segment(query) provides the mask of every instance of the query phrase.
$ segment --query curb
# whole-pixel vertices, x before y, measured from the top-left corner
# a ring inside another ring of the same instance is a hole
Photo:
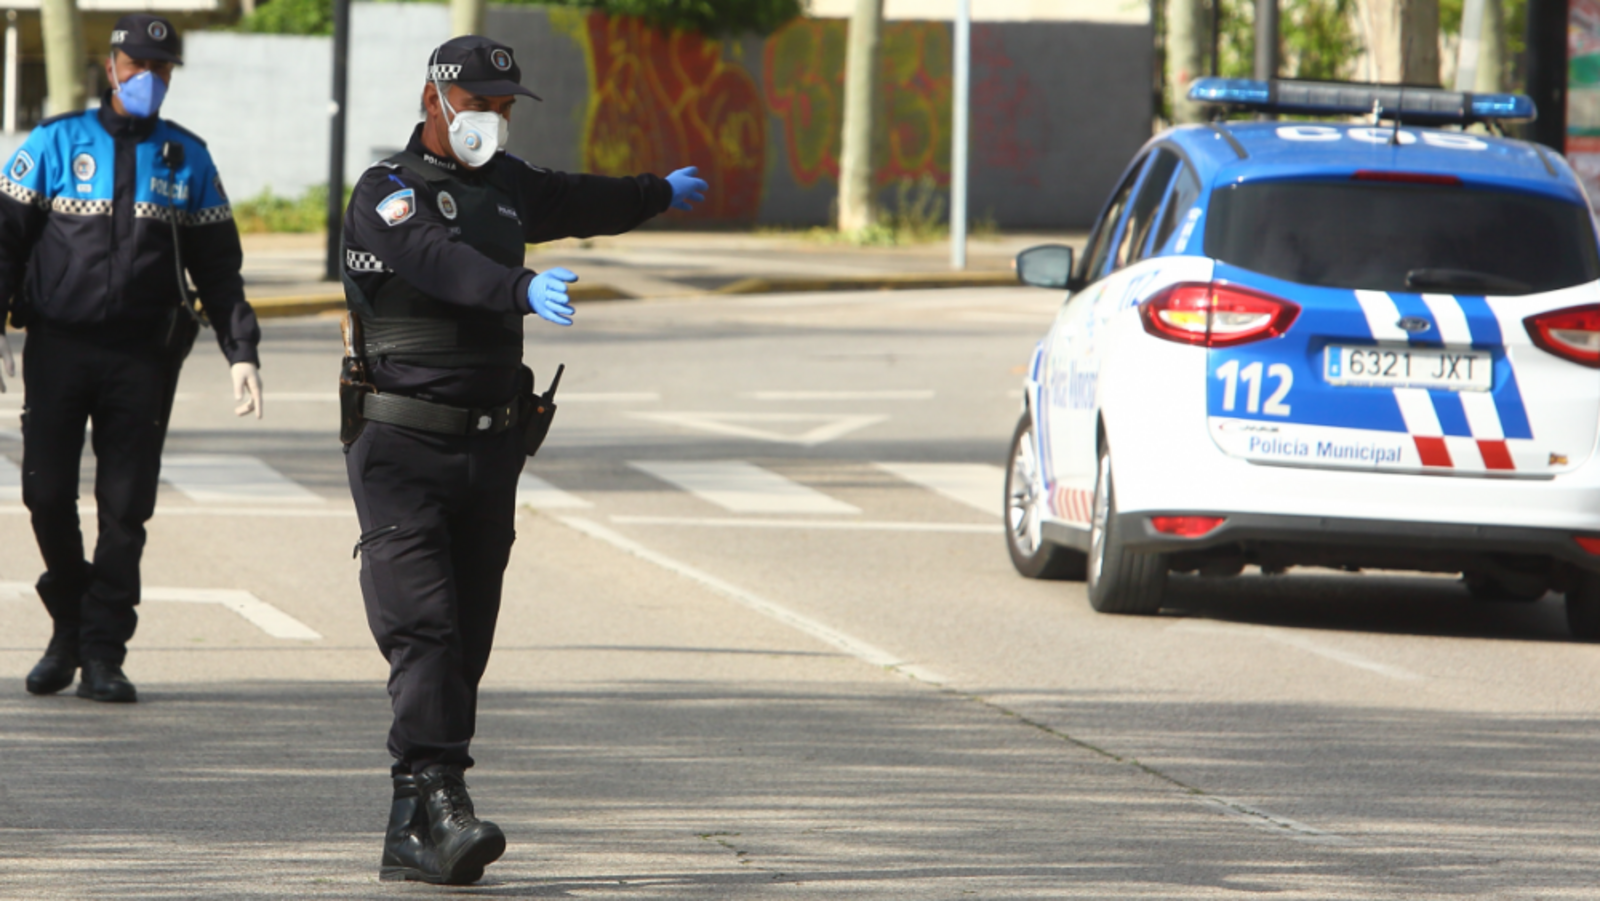
[[[1015,275],[1007,270],[977,272],[923,273],[851,277],[754,277],[741,279],[707,293],[714,296],[728,296],[761,294],[879,290],[883,291],[967,287],[1005,287],[1017,284]],[[346,310],[343,292],[316,294],[265,297],[249,299],[259,319],[314,315]],[[604,284],[577,284],[570,289],[571,300],[585,302],[634,299],[634,295]]]

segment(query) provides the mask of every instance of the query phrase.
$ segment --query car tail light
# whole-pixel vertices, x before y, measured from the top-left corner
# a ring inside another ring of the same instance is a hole
[[[1600,536],[1575,536],[1574,540],[1584,551],[1592,555],[1600,556]]]
[[[1353,180],[1398,183],[1405,183],[1458,186],[1462,184],[1461,178],[1453,175],[1375,170],[1357,170],[1353,176]]]
[[[1146,331],[1157,337],[1182,343],[1213,347],[1232,346],[1279,336],[1288,330],[1300,312],[1299,306],[1286,300],[1225,283],[1180,283],[1162,290],[1141,305],[1140,312]]]
[[[1592,368],[1600,368],[1600,303],[1540,313],[1527,317],[1524,324],[1534,344],[1559,357]]]
[[[1225,521],[1225,517],[1209,516],[1151,516],[1150,520],[1151,526],[1158,532],[1174,536],[1190,538],[1203,536],[1213,531]]]

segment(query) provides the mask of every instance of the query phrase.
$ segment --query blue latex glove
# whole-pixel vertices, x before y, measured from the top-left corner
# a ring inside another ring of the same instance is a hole
[[[665,178],[673,190],[672,207],[683,210],[693,210],[692,204],[704,201],[708,183],[704,180],[697,177],[697,167],[692,166],[675,171]]]
[[[566,268],[554,268],[537,274],[528,287],[528,306],[530,311],[553,323],[564,326],[570,326],[575,312],[569,301],[567,284],[578,280],[578,276]]]

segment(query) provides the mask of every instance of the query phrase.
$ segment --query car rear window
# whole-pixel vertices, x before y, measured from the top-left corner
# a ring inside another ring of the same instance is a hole
[[[1520,294],[1560,289],[1600,279],[1600,252],[1586,207],[1536,195],[1453,186],[1342,181],[1285,181],[1236,184],[1215,189],[1208,210],[1204,249],[1210,257],[1263,274],[1308,285],[1401,292]]]

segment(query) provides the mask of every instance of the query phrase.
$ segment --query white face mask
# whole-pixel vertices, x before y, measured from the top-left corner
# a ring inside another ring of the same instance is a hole
[[[458,112],[451,107],[439,82],[434,81],[435,87],[449,123],[448,137],[451,148],[458,159],[469,168],[476,169],[486,164],[509,141],[509,121],[495,112],[481,111]]]

